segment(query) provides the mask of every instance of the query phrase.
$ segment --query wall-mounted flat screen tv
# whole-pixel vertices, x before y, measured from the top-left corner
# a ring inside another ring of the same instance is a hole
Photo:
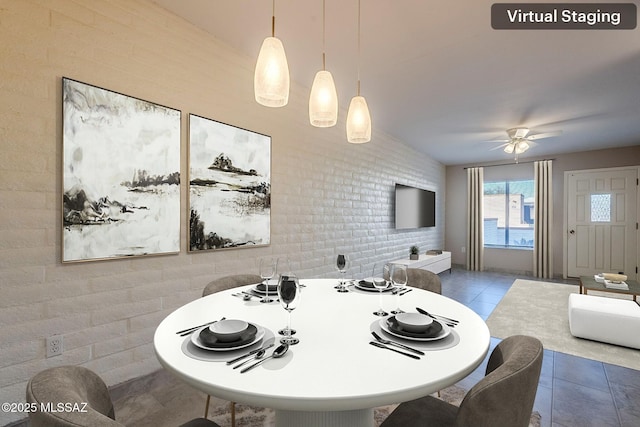
[[[435,218],[436,206],[435,199],[435,192],[399,184],[395,184],[395,229],[407,229],[427,227],[435,227]]]

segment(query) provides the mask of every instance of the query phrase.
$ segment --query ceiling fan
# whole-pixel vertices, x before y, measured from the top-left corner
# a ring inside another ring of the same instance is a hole
[[[563,132],[560,131],[536,134],[530,134],[530,129],[526,127],[517,127],[506,130],[509,139],[501,139],[491,141],[493,142],[503,142],[505,143],[492,149],[493,150],[501,148],[508,154],[515,154],[515,160],[518,161],[518,155],[523,153],[528,150],[531,146],[535,144],[533,141],[544,138],[556,136]]]

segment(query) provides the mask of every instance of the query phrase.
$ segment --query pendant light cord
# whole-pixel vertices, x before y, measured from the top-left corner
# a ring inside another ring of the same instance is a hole
[[[273,0],[272,5],[272,37],[275,37],[275,0]]]
[[[357,41],[358,43],[358,48],[357,81],[357,96],[360,96],[360,72],[361,40],[360,42],[361,34],[360,26],[361,16],[361,0],[358,0],[358,25],[357,23],[358,37]]]
[[[323,54],[322,52],[323,71],[326,70],[326,58],[325,53],[326,49],[325,38],[326,25],[325,20],[325,11],[326,7],[325,0],[323,0],[323,8],[322,23],[323,29],[322,44],[322,48]]]

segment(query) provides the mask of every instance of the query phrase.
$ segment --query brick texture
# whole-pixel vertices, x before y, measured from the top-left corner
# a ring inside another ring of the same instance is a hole
[[[293,269],[303,278],[337,276],[333,264],[337,251],[351,254],[354,276],[362,278],[375,262],[406,257],[410,245],[418,243],[423,250],[444,246],[445,167],[407,145],[374,129],[372,143],[361,145],[347,144],[345,133],[346,106],[342,108],[337,127],[319,130],[308,125],[307,111],[308,89],[293,83],[289,105],[279,109],[264,108],[253,101],[253,58],[248,58],[146,0],[0,0],[0,140],[3,148],[0,163],[0,361],[0,401],[23,402],[25,382],[40,369],[63,364],[82,364],[96,370],[111,386],[158,369],[151,342],[156,325],[173,309],[200,296],[204,286],[214,277],[239,272],[257,272],[257,260],[266,254],[289,258]],[[181,174],[187,176],[188,113],[192,113],[272,136],[272,217],[271,246],[191,254],[187,252],[187,184],[183,178],[181,192],[181,253],[175,255],[67,264],[61,264],[62,144],[62,76],[182,110]],[[437,227],[399,232],[393,228],[393,190],[395,181],[437,191]],[[61,356],[45,359],[45,337],[55,334],[64,334],[65,351]],[[22,418],[27,414],[1,414],[0,426]]]

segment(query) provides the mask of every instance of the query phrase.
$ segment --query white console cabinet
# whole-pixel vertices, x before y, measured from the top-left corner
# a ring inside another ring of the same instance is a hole
[[[400,264],[404,264],[408,266],[408,268],[418,268],[427,270],[438,274],[444,271],[449,270],[451,273],[451,252],[443,251],[442,254],[436,255],[430,255],[420,254],[418,260],[410,260],[409,257],[393,261],[391,263]]]

